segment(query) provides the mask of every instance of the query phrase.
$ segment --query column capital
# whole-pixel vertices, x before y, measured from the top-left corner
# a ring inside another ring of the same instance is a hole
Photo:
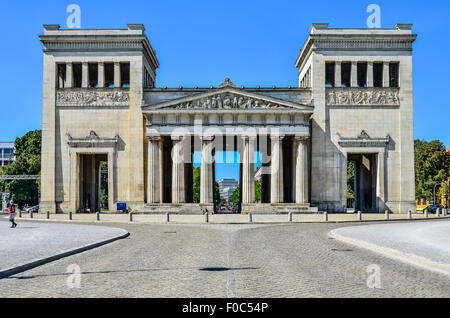
[[[171,139],[175,141],[180,141],[186,139],[187,136],[181,135],[173,135],[172,134]]]
[[[283,140],[285,137],[285,135],[270,135],[270,139],[272,139]]]
[[[147,139],[150,141],[158,141],[162,139],[162,136],[147,136]]]
[[[294,136],[295,140],[300,141],[307,141],[311,138],[308,136]]]
[[[214,138],[214,136],[210,135],[202,135],[200,136],[199,136],[202,141],[212,141]]]
[[[244,140],[246,141],[248,140],[253,141],[257,139],[257,136],[255,135],[243,135],[239,136]]]

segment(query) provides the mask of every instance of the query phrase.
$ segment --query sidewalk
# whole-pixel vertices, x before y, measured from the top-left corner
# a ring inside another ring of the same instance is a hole
[[[98,224],[105,223],[130,223],[130,214],[116,214],[100,213],[100,221],[97,221],[96,214],[72,214],[72,220],[69,220],[69,214],[50,214],[50,219],[46,220],[46,214],[33,214],[33,219],[31,219],[29,214],[23,213],[22,218],[16,217],[17,222],[24,220],[51,221],[77,223],[94,223]],[[324,214],[293,214],[291,222],[288,215],[272,215],[258,214],[251,216],[253,223],[320,223],[326,222]],[[236,224],[249,223],[249,215],[243,214],[216,214],[212,215],[208,215],[208,222],[214,224]],[[170,223],[187,224],[193,224],[206,223],[206,219],[205,215],[180,215],[170,214],[169,219]],[[153,224],[158,223],[167,223],[167,215],[132,214],[133,223]],[[328,214],[328,222],[361,222],[358,217],[358,213],[348,213],[344,214]],[[412,220],[426,220],[425,215],[413,213],[410,220],[407,214],[389,214],[389,221]],[[387,221],[384,214],[372,213],[361,214],[362,222],[371,221]],[[448,219],[450,216],[443,216],[437,217],[436,214],[429,214],[427,219]]]
[[[14,274],[43,264],[66,256],[71,255],[109,243],[115,240],[123,238],[129,235],[128,231],[119,228],[99,226],[74,224],[54,224],[47,222],[23,222],[17,221],[19,227],[12,229],[9,226],[9,222],[2,220],[0,223],[0,278]]]

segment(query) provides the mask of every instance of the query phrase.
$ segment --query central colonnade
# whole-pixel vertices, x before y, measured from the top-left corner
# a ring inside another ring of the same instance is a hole
[[[261,153],[262,185],[261,204],[270,204],[274,205],[289,204],[307,205],[309,200],[309,186],[308,137],[291,135],[223,135],[207,136],[201,135],[167,136],[162,135],[148,137],[147,184],[147,205],[169,204],[176,205],[193,204],[193,155],[196,151],[201,153],[200,168],[200,199],[199,206],[210,212],[214,212],[215,160],[215,151],[237,151],[241,157],[240,182],[242,210],[246,212],[246,207],[254,207],[258,205],[255,201],[255,152]]]

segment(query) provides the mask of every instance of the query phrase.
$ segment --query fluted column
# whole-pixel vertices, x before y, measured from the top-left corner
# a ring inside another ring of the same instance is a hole
[[[213,193],[214,189],[213,174],[213,164],[212,143],[213,137],[202,137],[201,165],[200,182],[200,204],[213,204]]]
[[[147,165],[148,163],[147,176],[147,204],[156,203],[160,203],[160,185],[159,166],[160,162],[159,149],[161,141],[161,137],[148,137],[148,158]]]
[[[351,62],[351,87],[357,87],[358,82],[357,75],[357,63],[358,62],[355,61]]]
[[[390,87],[389,74],[389,62],[383,62],[383,87]]]
[[[68,62],[67,64],[66,62],[66,81],[64,87],[67,88],[72,88],[73,86],[73,64],[72,62]]]
[[[341,79],[342,74],[341,73],[341,62],[339,61],[338,60],[335,64],[335,87],[340,87],[342,86]]]
[[[89,65],[87,62],[83,62],[82,65],[82,88],[88,88],[89,86]]]
[[[295,174],[296,178],[295,183],[296,195],[295,197],[296,203],[308,203],[309,194],[308,173],[308,141],[307,137],[296,137],[295,140],[296,146],[295,150],[296,154],[296,161],[295,165],[296,169]]]
[[[172,203],[176,204],[179,203],[185,203],[185,194],[184,169],[185,165],[184,158],[184,141],[182,137],[172,137],[173,142],[172,155]]]
[[[120,88],[121,86],[121,75],[120,62],[115,62],[114,65],[114,87],[116,88]]]
[[[368,62],[367,65],[367,87],[372,87],[374,86],[373,77],[373,62]]]
[[[282,203],[284,200],[284,195],[283,172],[283,156],[282,141],[285,136],[271,136],[271,198],[271,203]]]
[[[99,62],[98,65],[98,87],[101,88],[105,87],[105,77],[104,66],[104,62]]]
[[[254,157],[256,137],[243,136],[243,145],[242,168],[242,203],[246,204],[255,202],[255,181],[254,183],[255,172],[254,167],[255,169]]]

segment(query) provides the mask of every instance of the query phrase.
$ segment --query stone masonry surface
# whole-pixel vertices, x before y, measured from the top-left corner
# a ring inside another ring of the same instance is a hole
[[[190,225],[162,224],[111,224],[105,226],[121,227],[131,232],[129,237],[89,251],[62,259],[4,279],[0,280],[0,297],[303,297],[447,297],[450,292],[450,284],[447,276],[411,266],[360,248],[353,247],[330,238],[328,232],[343,225],[336,224],[226,225],[218,224]],[[77,263],[81,268],[81,289],[68,289],[66,283],[68,276],[66,267]],[[368,276],[366,269],[371,263],[381,267],[381,289],[369,289],[366,284]]]

